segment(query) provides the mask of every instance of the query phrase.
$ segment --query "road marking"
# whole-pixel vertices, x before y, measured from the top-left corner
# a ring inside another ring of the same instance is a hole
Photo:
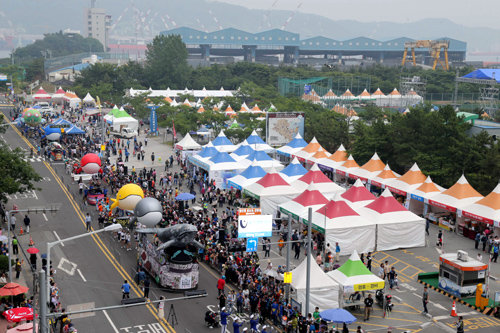
[[[58,232],[54,231],[53,232],[55,236],[58,241],[61,241],[61,239],[57,233]],[[64,243],[61,242],[60,245],[64,247],[65,246]]]
[[[417,291],[417,288],[414,287],[406,283],[401,283],[400,286],[405,288],[411,291]]]
[[[77,271],[84,282],[88,282],[87,281],[83,275],[80,269],[77,269]]]
[[[411,293],[414,295],[420,298],[422,298],[422,296],[415,293]]]
[[[166,332],[160,323],[152,323],[150,324],[144,324],[132,326],[124,327],[120,328],[120,331],[122,331],[125,333],[166,333]],[[186,332],[188,332],[187,329]]]
[[[44,216],[45,221],[48,221],[48,219],[45,213],[42,213],[43,218]]]
[[[119,331],[115,325],[112,321],[108,314],[106,310],[103,310],[103,312],[108,321],[112,327],[115,333],[119,333]]]
[[[76,270],[77,264],[74,263],[70,261],[63,257],[60,261],[58,266],[58,270],[59,269],[63,271],[72,276],[74,275]],[[64,267],[65,265],[69,265],[70,267],[69,269]]]
[[[431,304],[437,308],[442,309],[440,310],[445,310],[446,312],[446,308],[440,304],[439,303],[435,303],[431,302]]]

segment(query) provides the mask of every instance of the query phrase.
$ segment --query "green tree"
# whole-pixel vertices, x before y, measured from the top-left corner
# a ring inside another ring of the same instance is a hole
[[[187,63],[187,59],[188,53],[185,45],[179,35],[160,35],[155,37],[151,43],[147,45],[145,67],[147,75],[147,81],[150,86],[160,89],[168,87],[182,89],[188,82],[190,68]]]

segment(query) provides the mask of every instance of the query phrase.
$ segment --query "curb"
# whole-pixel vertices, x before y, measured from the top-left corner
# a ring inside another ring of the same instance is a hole
[[[456,296],[449,293],[431,285],[421,280],[417,280],[419,283],[446,296],[450,297],[452,299],[477,311],[478,312],[488,316],[492,316],[494,308],[486,307],[483,309],[470,304],[464,301]]]

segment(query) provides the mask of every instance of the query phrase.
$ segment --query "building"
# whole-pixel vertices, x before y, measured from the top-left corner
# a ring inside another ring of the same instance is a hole
[[[86,35],[84,36],[94,38],[100,41],[104,48],[104,50],[107,50],[108,44],[108,35],[111,24],[111,16],[106,14],[105,9],[99,8],[86,8],[84,14],[84,18]]]
[[[270,30],[258,33],[251,33],[232,28],[215,31],[209,33],[186,27],[182,27],[161,32],[162,35],[180,35],[187,47],[190,56],[196,56],[200,59],[200,63],[218,61],[214,59],[240,57],[244,60],[252,62],[275,63],[279,62],[290,63],[307,63],[314,59],[324,64],[339,63],[357,57],[377,62],[386,62],[401,63],[404,49],[404,43],[413,39],[402,37],[386,41],[375,40],[370,38],[362,37],[342,41],[320,36],[305,39],[301,39],[299,34],[277,29]],[[451,62],[461,62],[465,60],[466,42],[444,37],[435,39],[444,39],[450,41],[448,55]],[[430,57],[428,49],[416,49],[415,54],[423,58]]]

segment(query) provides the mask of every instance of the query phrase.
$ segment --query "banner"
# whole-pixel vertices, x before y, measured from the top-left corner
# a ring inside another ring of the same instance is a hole
[[[268,237],[272,237],[272,215],[261,215],[261,210],[259,208],[254,209],[251,208],[247,209],[239,209],[238,224],[238,238],[247,238]]]
[[[148,107],[150,110],[150,133],[155,134],[157,133],[158,129],[157,118],[157,114],[156,109],[159,107],[158,106],[153,106],[149,106]]]
[[[173,126],[172,131],[173,131],[174,141],[175,141],[177,137],[176,133],[174,120],[171,122],[173,122]]]
[[[272,146],[282,146],[287,144],[295,137],[298,132],[304,138],[304,128],[305,112],[266,112],[266,143]]]

